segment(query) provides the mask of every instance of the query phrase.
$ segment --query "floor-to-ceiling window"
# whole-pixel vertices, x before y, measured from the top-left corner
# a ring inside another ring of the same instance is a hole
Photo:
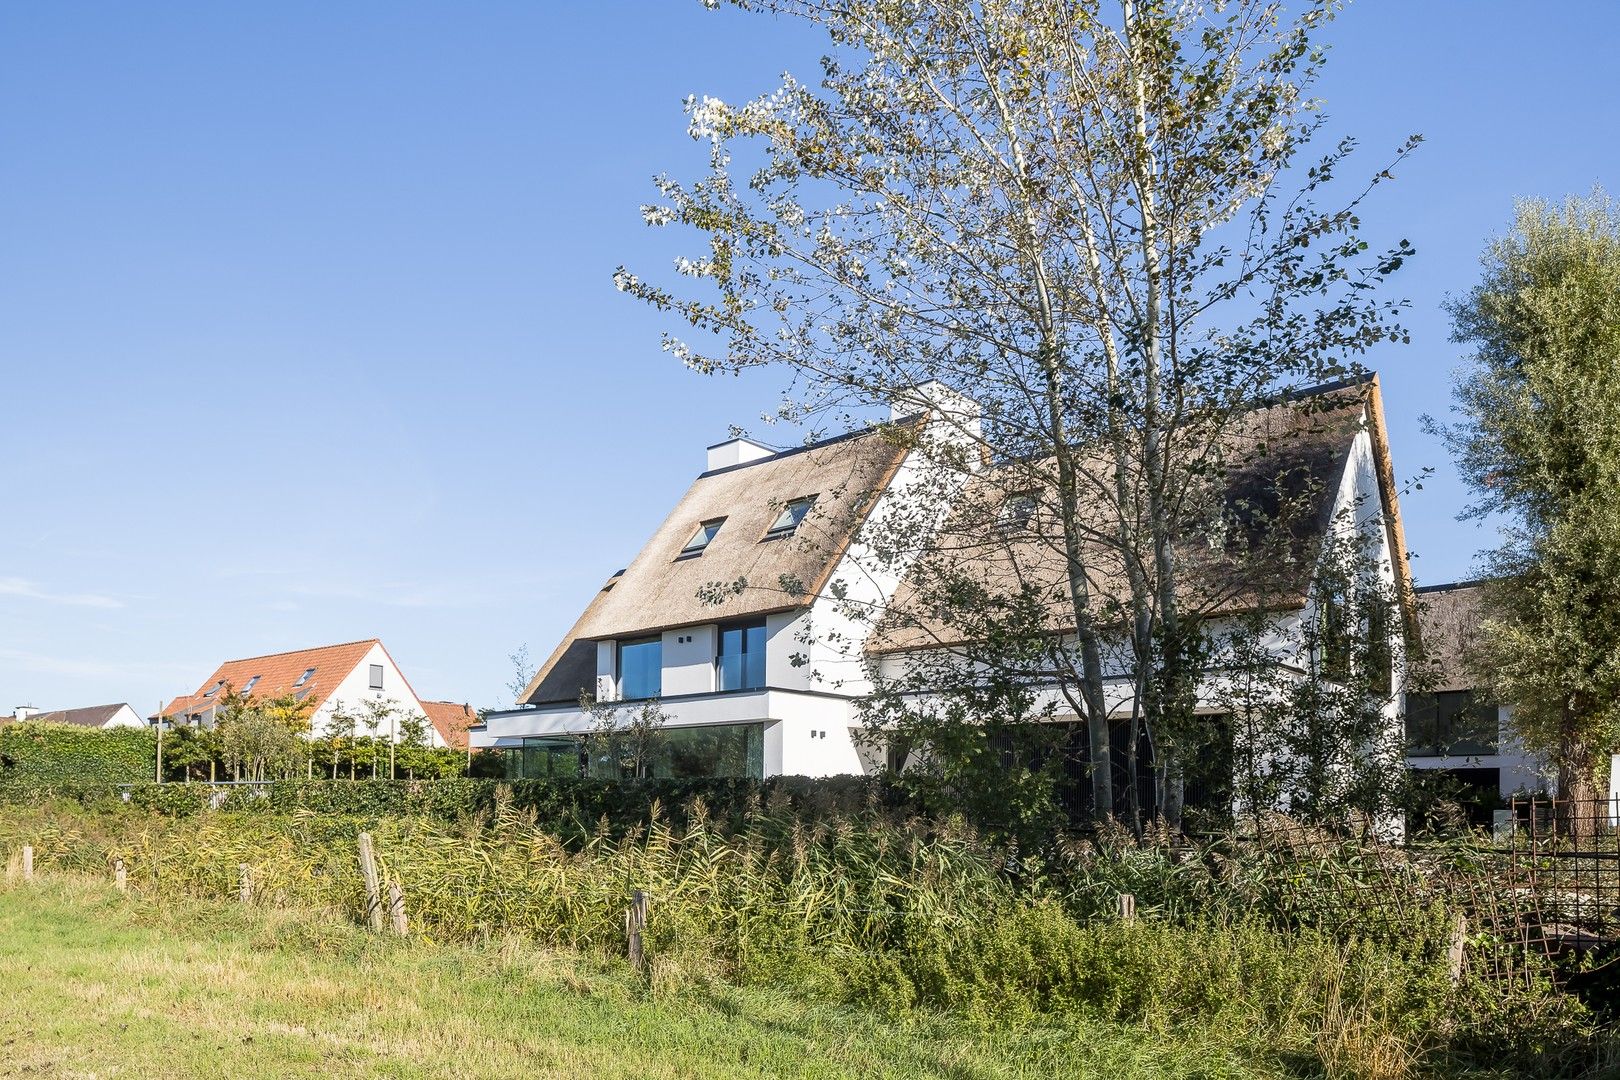
[[[641,700],[658,697],[661,692],[662,658],[661,638],[654,637],[621,642],[618,651],[620,690],[621,698],[627,700]]]
[[[717,686],[720,691],[728,691],[763,688],[766,684],[766,625],[762,621],[720,627],[717,661]]]
[[[749,723],[659,729],[644,752],[645,761],[635,761],[629,752],[630,747],[611,737],[589,740],[569,735],[524,738],[522,746],[506,751],[506,774],[508,779],[527,779],[587,776],[598,779],[633,779],[639,768],[642,777],[667,778],[763,778],[763,723]]]

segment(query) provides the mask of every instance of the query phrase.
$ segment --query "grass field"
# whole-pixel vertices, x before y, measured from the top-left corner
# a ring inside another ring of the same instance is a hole
[[[279,1076],[680,1077],[695,1076],[1078,1077],[1278,1077],[1320,1074],[1317,1061],[1279,1060],[1232,1030],[1149,1031],[1109,1024],[995,1032],[936,1018],[900,1022],[772,992],[712,985],[651,992],[620,965],[513,943],[455,946],[381,938],[313,915],[197,902],[172,910],[86,879],[58,877],[0,886],[0,1076],[125,1077]]]

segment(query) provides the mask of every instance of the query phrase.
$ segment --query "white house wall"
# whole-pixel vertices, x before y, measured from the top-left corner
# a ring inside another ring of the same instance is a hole
[[[426,735],[429,745],[442,747],[444,742],[430,722],[418,699],[380,642],[373,645],[364,658],[349,672],[343,676],[327,698],[311,717],[311,733],[333,734],[332,716],[340,707],[356,722],[360,734],[369,734],[360,720],[364,701],[378,701],[387,703],[401,714],[396,720],[393,736],[396,742],[402,738],[401,721],[408,716],[419,718],[426,726]],[[383,688],[379,691],[370,688],[370,665],[379,664],[383,666]],[[390,732],[380,729],[377,736],[387,738]],[[317,671],[315,677],[319,680],[325,673]]]

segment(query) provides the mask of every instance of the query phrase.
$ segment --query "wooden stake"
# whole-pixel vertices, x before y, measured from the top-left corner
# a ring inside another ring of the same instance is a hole
[[[408,927],[406,912],[401,885],[396,879],[389,882],[389,906],[393,930],[396,936],[403,937],[407,935]]]
[[[23,877],[25,881],[32,881],[34,872],[33,865],[34,860],[33,857],[34,853],[31,845],[24,845],[22,848],[22,867]]]
[[[366,891],[367,917],[373,931],[380,933],[383,929],[383,914],[378,873],[371,837],[365,832],[361,832],[358,839],[360,868],[363,876]]]
[[[1464,967],[1468,930],[1466,915],[1459,913],[1456,917],[1448,951],[1448,965],[1452,986],[1460,984]]]
[[[245,863],[239,865],[239,901],[244,904],[251,904],[253,897],[253,888],[250,867]]]
[[[123,859],[119,858],[115,860],[114,870],[115,878],[115,885],[119,892],[127,892],[127,872],[125,863]]]
[[[1124,922],[1132,922],[1136,917],[1136,904],[1134,894],[1122,893],[1118,896],[1120,920]]]
[[[629,962],[639,972],[644,972],[646,965],[642,936],[647,923],[648,911],[648,898],[642,890],[634,890],[626,916]]]

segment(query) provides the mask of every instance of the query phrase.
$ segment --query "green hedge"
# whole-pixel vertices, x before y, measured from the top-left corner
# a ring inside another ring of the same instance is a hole
[[[683,825],[699,800],[717,827],[738,828],[751,812],[765,808],[807,821],[845,816],[871,810],[908,813],[914,810],[905,795],[878,777],[841,776],[824,778],[778,777],[766,780],[704,779],[617,781],[580,778],[560,778],[502,781],[473,779],[411,780],[286,780],[256,786],[172,783],[58,782],[0,785],[0,800],[30,804],[65,798],[93,808],[125,803],[177,817],[217,810],[288,814],[300,811],[365,818],[422,816],[451,821],[509,809],[528,814],[551,829],[578,834],[592,832],[604,819],[615,834],[647,823],[656,804],[663,819]]]
[[[35,789],[62,785],[138,783],[151,780],[156,770],[156,739],[152,730],[127,728],[106,730],[69,725],[26,721],[0,725],[0,789]]]

